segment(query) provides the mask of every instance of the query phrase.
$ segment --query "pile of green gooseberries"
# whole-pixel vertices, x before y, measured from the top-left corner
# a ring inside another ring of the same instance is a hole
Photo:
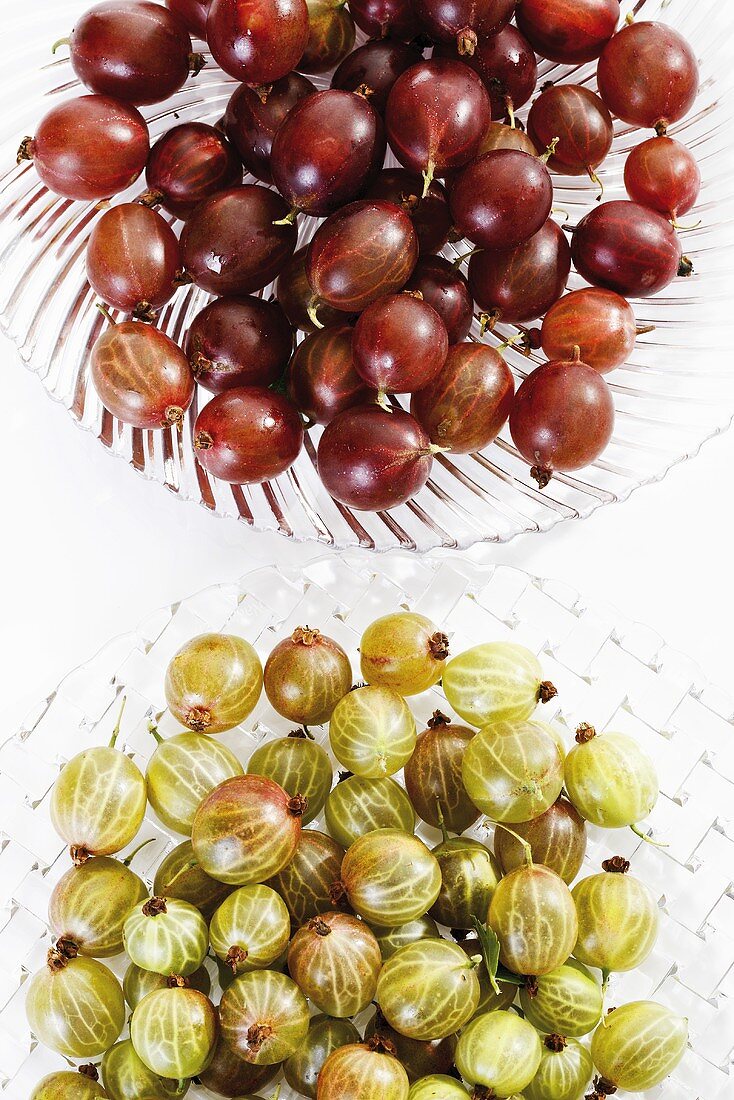
[[[448,636],[422,614],[399,611],[374,621],[361,637],[359,683],[343,646],[314,628],[300,627],[274,648],[264,665],[250,643],[233,635],[205,634],[189,641],[170,661],[164,684],[168,709],[183,728],[164,738],[159,715],[150,715],[151,755],[145,775],[118,743],[125,701],[108,746],[87,748],[64,765],[51,791],[50,815],[73,860],[50,895],[49,924],[53,939],[46,965],[27,981],[26,1011],[34,1037],[68,1062],[37,1085],[30,1100],[154,1100],[185,1095],[193,1081],[219,1096],[259,1100],[280,1075],[296,1095],[325,1100],[602,1100],[620,1090],[642,1093],[674,1071],[687,1048],[687,1021],[654,1000],[608,1006],[608,977],[641,966],[655,946],[660,916],[656,896],[613,851],[596,872],[580,878],[589,824],[611,830],[629,827],[640,835],[659,794],[654,765],[630,736],[580,725],[568,753],[560,729],[544,720],[537,707],[556,696],[532,651],[510,642],[485,642],[453,657]],[[215,736],[236,729],[252,715],[264,691],[273,709],[296,726],[287,737],[265,738],[246,761]],[[179,841],[157,865],[150,885],[132,869],[142,843],[123,859],[140,830],[148,808]],[[440,683],[445,702],[421,730],[409,699]],[[492,846],[465,831],[479,823],[494,831]],[[442,836],[428,844],[415,833],[418,820]]]

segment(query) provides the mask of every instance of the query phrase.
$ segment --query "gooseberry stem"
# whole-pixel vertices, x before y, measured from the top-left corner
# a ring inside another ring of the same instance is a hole
[[[601,202],[605,191],[603,182],[597,174],[594,169],[590,168],[587,169],[589,177],[600,189],[599,193],[596,197],[596,202]]]
[[[116,325],[116,321],[112,317],[108,308],[105,303],[100,302],[95,303],[95,307],[110,324]]]
[[[318,329],[323,329],[324,325],[319,320],[317,316],[318,300],[313,298],[309,303],[307,309],[307,315],[314,326]]]
[[[602,995],[601,1013],[602,1025],[605,1029],[608,1026],[607,1021],[607,1015],[605,1008],[606,997],[610,978],[610,971],[602,968],[602,985],[601,989]]]
[[[66,36],[59,39],[52,45],[51,50],[52,55],[55,55],[57,51],[61,46],[65,45],[69,46],[71,40],[69,36]]]
[[[554,154],[560,139],[556,136],[552,140],[547,147],[544,153],[539,155],[538,159],[545,165]]]
[[[158,744],[161,744],[165,739],[159,734],[157,726],[149,719],[148,726],[148,731],[154,738]]]
[[[450,838],[446,828],[445,821],[441,806],[440,798],[436,798],[437,812],[437,817],[440,830],[441,830],[443,842],[446,843]]]
[[[675,230],[685,232],[694,230],[701,226],[703,220],[699,219],[696,223],[689,225],[684,225],[678,222],[674,214],[672,214],[670,220],[672,225]]]
[[[298,208],[292,207],[287,215],[280,219],[273,221],[272,225],[291,225],[294,223],[298,213]]]
[[[435,169],[435,163],[431,160],[429,160],[426,168],[422,173],[424,184],[421,198],[425,198],[433,181]]]
[[[121,862],[124,867],[129,867],[132,861],[139,852],[156,839],[152,837],[144,841],[137,847],[124,859]]]
[[[645,842],[653,846],[663,848],[669,847],[669,843],[658,841],[642,832],[636,824],[633,824],[629,826],[632,832]]]
[[[512,98],[510,95],[504,95],[504,102],[507,116],[509,120],[511,128],[515,129],[515,121],[514,106]]]
[[[122,720],[126,705],[127,697],[123,695],[118,716],[108,747],[114,748],[115,744],[120,732]]]
[[[452,268],[456,271],[461,265],[461,264],[477,253],[483,251],[483,249],[479,247],[475,247],[470,251],[457,257],[452,263]]]
[[[636,335],[639,336],[656,330],[656,325],[644,325],[642,326],[636,326]]]
[[[532,849],[529,842],[506,825],[501,823],[496,823],[495,828],[500,828],[507,832],[521,844],[523,848],[525,861],[527,866],[533,866]]]

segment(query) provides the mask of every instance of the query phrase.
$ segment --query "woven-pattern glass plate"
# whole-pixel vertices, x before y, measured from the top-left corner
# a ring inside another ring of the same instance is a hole
[[[114,639],[95,657],[67,677],[0,749],[0,1093],[9,1100],[27,1100],[35,1081],[63,1064],[60,1058],[32,1041],[23,1008],[26,979],[42,964],[51,941],[45,922],[50,891],[70,862],[49,821],[49,792],[62,763],[86,746],[108,741],[123,692],[128,698],[119,745],[144,769],[154,744],[147,730],[148,718],[164,709],[163,674],[171,655],[189,638],[206,630],[226,630],[249,638],[263,657],[299,624],[317,626],[344,645],[358,670],[357,647],[362,630],[376,616],[402,607],[424,612],[449,633],[454,652],[480,640],[513,639],[532,648],[560,692],[542,716],[553,719],[568,744],[579,721],[630,733],[656,759],[662,794],[649,824],[669,848],[645,845],[628,829],[611,834],[591,827],[583,875],[593,873],[610,854],[625,854],[659,900],[662,926],[656,948],[640,970],[611,978],[608,1005],[651,996],[689,1018],[691,1047],[673,1077],[644,1096],[669,1100],[734,1100],[734,745],[731,698],[708,685],[691,661],[668,648],[656,634],[603,606],[589,607],[574,590],[504,567],[483,570],[453,556],[438,564],[399,554],[385,560],[381,574],[366,569],[363,555],[315,560],[297,573],[281,574],[271,567],[249,574],[240,583],[211,588],[150,616],[136,632]],[[245,725],[221,738],[245,761],[259,741],[288,732],[289,723],[276,715],[264,697]],[[138,839],[155,838],[136,859],[135,868],[151,882],[155,863],[182,838],[170,835],[150,812]],[[410,701],[418,723],[423,723],[444,699],[437,688]],[[432,846],[441,838],[436,831],[422,825],[417,832]],[[166,735],[179,727],[164,710],[159,726]],[[490,830],[480,824],[470,832],[486,842]],[[191,1097],[211,1096],[205,1089],[191,1088]],[[124,966],[119,957],[110,963],[120,975]],[[286,1087],[281,1100],[298,1100]],[[316,737],[329,746],[325,728]],[[323,828],[321,815],[312,827]]]
[[[30,163],[10,169],[19,140],[52,104],[81,90],[66,59],[50,60],[49,44],[68,31],[84,5],[76,0],[38,0],[31,6],[17,5],[5,41],[21,44],[5,58],[0,83],[5,103],[2,164],[9,168],[0,179],[0,323],[52,397],[64,404],[74,419],[144,475],[220,514],[238,517],[256,529],[278,530],[292,538],[336,545],[427,550],[436,546],[465,547],[480,541],[505,541],[525,531],[546,529],[563,519],[587,515],[600,505],[625,498],[637,486],[660,478],[673,464],[695,453],[705,439],[727,426],[734,412],[734,372],[731,359],[732,321],[730,275],[734,212],[730,149],[734,118],[732,46],[727,8],[721,1],[643,0],[638,17],[663,19],[677,27],[692,43],[701,62],[701,91],[689,117],[670,131],[692,148],[699,160],[705,185],[692,219],[702,218],[701,227],[686,234],[684,245],[697,270],[692,280],[677,279],[662,295],[635,303],[639,324],[655,324],[655,331],[641,338],[628,364],[610,377],[618,414],[612,443],[597,463],[574,476],[557,476],[543,492],[536,489],[506,432],[482,454],[438,458],[430,482],[412,501],[386,514],[354,513],[332,502],[314,470],[319,428],[309,432],[304,452],[291,470],[272,483],[242,488],[213,480],[195,462],[191,431],[198,405],[191,408],[182,432],[142,432],[116,423],[102,407],[87,377],[88,352],[103,323],[84,275],[84,245],[101,207],[57,199],[41,186]],[[145,110],[154,139],[178,120],[218,121],[235,84],[211,64],[167,104]],[[598,189],[587,179],[555,176],[557,205],[573,225],[594,203]],[[617,123],[613,149],[601,172],[608,198],[624,197],[622,174],[626,152],[645,136]],[[204,292],[188,286],[162,311],[159,323],[175,339],[181,339],[195,313],[210,299]],[[570,69],[541,62],[539,85],[551,78],[594,86],[594,65]],[[541,359],[506,353],[518,381]],[[300,244],[310,238],[318,221],[301,217]],[[501,328],[486,339],[494,344],[509,332]],[[145,188],[141,181],[124,198],[134,197]],[[580,285],[574,274],[569,287]]]

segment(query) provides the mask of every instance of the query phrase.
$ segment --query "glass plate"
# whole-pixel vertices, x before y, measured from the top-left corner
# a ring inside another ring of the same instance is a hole
[[[481,640],[512,639],[533,649],[559,696],[544,708],[544,719],[552,720],[568,745],[580,720],[632,734],[656,761],[662,792],[649,824],[667,849],[644,844],[628,829],[611,834],[591,827],[583,875],[596,872],[604,858],[622,853],[659,900],[662,929],[655,949],[640,970],[613,976],[607,1002],[610,1007],[633,999],[656,998],[690,1019],[690,1048],[672,1078],[643,1096],[668,1100],[733,1100],[731,1068],[734,1049],[734,902],[730,893],[734,863],[734,751],[732,698],[709,684],[691,660],[667,647],[658,635],[605,606],[588,606],[574,589],[505,567],[480,568],[454,554],[439,563],[400,553],[384,560],[382,572],[367,571],[363,554],[317,559],[297,571],[257,570],[235,583],[208,589],[151,615],[136,631],[114,639],[92,659],[71,673],[0,748],[0,826],[4,839],[0,867],[0,1094],[8,1100],[26,1100],[38,1079],[64,1065],[63,1060],[32,1040],[24,1014],[24,986],[30,973],[42,966],[51,941],[46,925],[49,894],[70,861],[48,818],[49,792],[62,763],[84,747],[107,742],[124,693],[128,699],[119,744],[144,769],[153,746],[146,722],[163,711],[159,724],[164,734],[181,729],[164,709],[163,680],[168,660],[185,641],[202,631],[223,630],[246,636],[263,657],[299,624],[317,626],[345,646],[357,671],[360,634],[373,618],[401,607],[423,612],[449,633],[454,653]],[[245,725],[221,737],[245,762],[258,742],[287,733],[291,724],[275,714],[264,695]],[[156,863],[183,838],[171,835],[150,812],[137,839],[154,838],[135,860],[135,869],[151,883]],[[438,688],[409,700],[418,724],[446,705]],[[430,846],[441,840],[437,831],[421,825],[417,831]],[[481,823],[469,832],[486,843],[489,831]],[[191,1088],[192,1099],[213,1095],[202,1088]],[[326,729],[318,728],[317,741],[328,743]],[[118,957],[110,963],[119,975],[124,968]],[[298,1100],[286,1087],[280,1100]],[[323,828],[321,814],[312,827]]]
[[[88,350],[103,326],[84,274],[84,244],[103,206],[58,200],[41,186],[30,163],[8,170],[0,180],[0,324],[52,397],[64,404],[75,421],[145,476],[221,515],[236,516],[257,530],[277,530],[297,540],[316,540],[339,547],[359,545],[379,550],[400,547],[425,551],[437,546],[466,547],[480,541],[505,541],[520,533],[546,529],[566,518],[586,516],[600,505],[623,499],[637,486],[661,478],[672,465],[696,453],[704,440],[727,427],[734,412],[734,373],[731,360],[732,309],[730,275],[734,212],[730,148],[733,122],[731,38],[726,6],[719,1],[645,0],[638,17],[661,18],[676,26],[693,43],[702,65],[701,91],[690,117],[671,130],[698,155],[705,184],[692,220],[703,219],[699,228],[686,234],[684,243],[697,271],[691,280],[678,279],[660,296],[635,303],[639,324],[655,324],[655,332],[641,337],[629,363],[609,377],[618,411],[614,440],[597,463],[576,475],[557,475],[546,490],[538,491],[506,432],[484,452],[467,456],[442,456],[435,462],[430,482],[413,500],[386,514],[355,513],[334,503],[320,483],[314,465],[319,429],[310,431],[302,456],[288,473],[262,486],[234,487],[211,478],[195,462],[191,430],[198,406],[209,397],[201,389],[181,432],[141,432],[122,425],[105,412],[87,378]],[[50,60],[50,44],[69,30],[83,3],[37,0],[33,5],[16,7],[5,30],[6,40],[21,44],[4,62],[0,85],[5,102],[2,164],[11,165],[19,142],[50,105],[80,91],[67,59]],[[235,84],[210,65],[169,102],[146,111],[154,139],[178,120],[218,121]],[[594,203],[598,189],[585,179],[555,176],[556,202],[574,224]],[[613,149],[601,172],[608,198],[623,197],[622,174],[626,152],[641,139],[640,133],[617,123]],[[160,326],[179,340],[196,312],[210,299],[204,292],[188,286],[161,313]],[[539,83],[560,78],[594,86],[594,65],[569,69],[542,62]],[[511,350],[506,355],[518,381],[540,360]],[[310,237],[318,221],[300,218],[300,244]],[[140,182],[125,198],[134,197],[144,189]],[[500,329],[492,343],[515,330]],[[581,285],[574,274],[569,287]]]

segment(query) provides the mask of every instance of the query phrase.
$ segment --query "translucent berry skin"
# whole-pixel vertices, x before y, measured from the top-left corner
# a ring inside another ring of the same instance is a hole
[[[298,985],[318,1010],[336,1018],[353,1017],[365,1009],[374,997],[382,962],[379,946],[373,934],[364,922],[349,914],[337,912],[325,912],[305,923],[295,934],[288,949],[288,970]]]
[[[527,648],[516,643],[489,642],[473,647],[451,658],[444,671],[443,688],[450,706],[467,722],[478,727],[497,721],[521,721],[530,717],[541,699],[542,669],[537,657]]]
[[[136,1053],[150,1070],[160,1076],[178,1080],[198,1075],[208,1064],[215,1046],[218,1032],[218,1021],[216,1009],[205,995],[194,989],[174,987],[157,990],[147,995],[134,1010],[130,1024],[130,1035]],[[172,1032],[178,1037],[175,1043],[168,1038]]]
[[[541,329],[541,343],[547,358],[552,361],[572,358],[574,347],[578,345],[582,362],[605,374],[627,361],[634,347],[637,334],[636,318],[633,309],[622,295],[603,288],[584,288],[565,295],[552,305],[545,315]]]
[[[577,1100],[591,1080],[594,1068],[590,1053],[576,1040],[552,1035],[547,1037],[542,1046],[541,1063],[535,1076],[529,1085],[525,1086],[524,1097],[528,1100]]]
[[[536,1074],[541,1058],[541,1044],[538,1035],[530,1025],[512,1012],[501,1011],[488,1013],[478,1017],[467,1026],[460,1037],[456,1052],[456,1065],[463,1078],[470,1083],[494,1090],[497,1095],[509,1096],[524,1088]]]
[[[401,925],[390,928],[383,928],[373,924],[374,931],[379,943],[384,961],[391,957],[402,947],[408,944],[427,939],[439,937],[438,929],[433,919],[426,915]]]
[[[489,445],[496,438],[509,416],[514,394],[514,382],[512,373],[503,358],[494,348],[472,342],[452,345],[443,368],[433,382],[412,395],[410,410],[427,431],[433,444],[448,447],[452,454],[472,453]]]
[[[448,352],[448,333],[439,315],[429,304],[409,293],[382,296],[361,314],[355,326],[352,341],[353,362],[356,370],[368,385],[384,393],[400,393],[413,392],[434,379],[443,366]]]
[[[476,47],[477,39],[485,39],[496,34],[510,21],[517,5],[517,0],[482,0],[478,3],[471,0],[415,0],[414,6],[421,28],[433,41],[457,43],[460,53],[471,56]]]
[[[308,12],[305,0],[212,0],[207,17],[206,38],[214,59],[226,73],[243,83],[254,85],[268,84],[284,76],[296,67],[308,43],[309,29]]]
[[[407,1100],[409,1089],[409,1080],[405,1070],[398,1060],[389,1053],[370,1049],[369,1042],[344,1045],[332,1053],[326,1061],[319,1075],[317,1094],[318,1100]]]
[[[127,1004],[134,1010],[141,1001],[151,992],[169,987],[168,980],[170,976],[144,969],[131,962],[126,969],[123,979],[123,990]],[[211,988],[211,980],[207,969],[203,965],[187,977],[188,986],[197,990],[208,996]]]
[[[270,967],[286,951],[290,937],[290,917],[284,902],[274,890],[264,885],[257,884],[242,887],[230,894],[217,909],[210,922],[209,937],[212,949],[220,960],[228,965],[237,974]]]
[[[547,169],[541,161],[518,150],[501,149],[478,157],[459,174],[450,189],[450,207],[456,228],[480,248],[510,248],[522,243],[540,230],[550,215],[553,198],[553,186]]]
[[[507,323],[522,323],[541,317],[563,293],[570,273],[571,251],[565,235],[558,225],[550,217],[536,234],[513,248],[501,249],[485,249],[472,256],[469,262],[468,279],[470,290],[478,306],[497,320]]]
[[[349,691],[352,684],[352,671],[348,655],[337,642],[316,630],[299,626],[289,638],[283,640],[272,650],[266,663],[264,675],[265,689],[271,703],[281,715],[301,725],[320,725],[328,721],[337,703]]]
[[[126,754],[110,746],[95,746],[79,753],[64,765],[52,788],[50,804],[50,817],[55,830],[64,841],[84,855],[111,855],[121,850],[134,840],[142,824],[146,806],[145,780],[135,764]]]
[[[299,70],[309,73],[324,73],[334,68],[352,51],[355,40],[355,24],[350,12],[340,0],[307,0],[309,19],[309,40],[299,63]]]
[[[432,850],[441,868],[442,886],[438,897],[429,914],[439,923],[451,928],[462,929],[473,928],[474,918],[482,922],[486,919],[491,898],[502,874],[493,854],[480,842],[469,837],[460,836],[447,839]]]
[[[316,92],[315,84],[299,73],[291,72],[269,85],[257,88],[244,83],[238,86],[228,102],[223,121],[224,130],[248,171],[266,183],[271,182],[270,159],[275,133],[292,107],[302,99]]]
[[[572,958],[549,973],[535,978],[535,981],[522,987],[520,991],[520,1003],[528,1021],[539,1030],[546,1033],[555,1033],[576,1037],[588,1034],[599,1024],[603,1008],[603,996],[600,983],[584,965]]]
[[[49,900],[48,919],[52,932],[56,937],[73,941],[82,955],[99,958],[115,956],[123,950],[122,927],[126,915],[130,908],[148,897],[148,889],[143,880],[119,860],[103,856],[98,856],[82,864],[70,868],[56,884]]]
[[[153,144],[146,168],[146,183],[165,210],[183,220],[187,220],[201,201],[242,182],[242,166],[235,150],[217,129],[202,123],[190,122],[173,127]]]
[[[359,313],[381,296],[400,290],[412,273],[418,257],[418,242],[410,217],[395,204],[381,200],[362,200],[342,207],[319,227],[310,244],[306,256],[306,274],[316,300],[348,313]]]
[[[382,1014],[390,1026],[409,1038],[426,1041],[446,1038],[456,1032],[471,1019],[479,999],[479,984],[474,965],[458,945],[442,939],[427,939],[401,947],[384,964],[377,985],[376,998]],[[414,981],[410,995],[405,994]]]
[[[561,753],[551,731],[543,723],[531,721],[507,722],[494,721],[479,732],[467,747],[462,764],[462,775],[468,794],[477,807],[493,820],[510,823],[530,821],[544,811],[559,797],[563,784],[563,762]]]
[[[625,162],[624,177],[625,188],[631,200],[674,219],[685,214],[694,206],[699,194],[701,183],[700,171],[692,153],[678,141],[664,135],[649,139],[632,149]]]
[[[481,140],[477,152],[477,156],[500,149],[512,149],[525,152],[532,156],[538,155],[535,146],[525,131],[498,121],[494,121],[490,125]]]
[[[511,830],[530,844],[534,862],[550,867],[568,884],[574,880],[582,865],[587,843],[585,823],[572,804],[566,798],[560,797],[540,815],[527,822],[514,824]],[[493,850],[505,874],[521,866],[524,861],[524,848],[514,836],[504,828],[496,827]]]
[[[198,313],[191,323],[185,342],[185,351],[197,382],[213,393],[220,393],[243,386],[270,386],[281,378],[287,366],[293,348],[293,331],[279,304],[257,297],[235,298],[218,298]]]
[[[248,773],[267,776],[278,783],[292,796],[300,795],[306,798],[308,805],[302,816],[302,824],[307,824],[321,812],[331,787],[333,778],[332,763],[324,749],[306,736],[303,731],[295,731],[295,735],[268,741],[253,752],[248,763]]]
[[[574,955],[580,962],[607,972],[632,970],[641,965],[650,954],[656,942],[659,928],[659,912],[655,897],[645,884],[630,874],[604,872],[581,879],[574,887],[572,892],[579,922],[579,930]]]
[[[386,200],[400,206],[411,218],[418,239],[420,255],[439,251],[446,243],[451,229],[451,221],[445,188],[436,180],[432,180],[425,196],[421,197],[424,183],[420,176],[401,168],[386,168],[381,171],[365,192],[365,197]]]
[[[300,927],[308,920],[333,908],[329,895],[329,889],[339,878],[341,864],[344,854],[344,848],[328,835],[313,829],[303,829],[296,850],[290,862],[276,875],[267,884],[282,897],[289,912],[294,929]]]
[[[178,240],[167,222],[154,211],[138,203],[125,203],[108,210],[96,224],[89,238],[86,253],[86,273],[91,286],[107,305],[126,313],[150,307],[154,310],[165,304],[176,291],[175,278],[181,267],[181,255]]]
[[[359,838],[348,850],[342,863],[341,878],[348,899],[355,911],[372,926],[385,927],[397,927],[422,917],[437,898],[441,887],[441,876],[438,862],[420,839],[403,832],[391,829],[379,829]]]
[[[240,976],[224,992],[220,1006],[220,1018],[223,1038],[245,1062],[257,1065],[270,1065],[281,1062],[297,1050],[307,1034],[309,1023],[309,1013],[307,1001],[295,983],[288,976],[272,971],[254,971]],[[257,1036],[259,1028],[266,1034]]]
[[[352,0],[350,10],[357,25],[372,38],[392,38],[406,42],[415,38],[420,29],[410,0]]]
[[[447,829],[460,834],[479,818],[479,812],[470,800],[462,779],[461,767],[464,751],[477,732],[467,727],[452,723],[442,715],[435,715],[428,727],[418,736],[414,752],[404,769],[405,785],[414,808],[421,818],[434,827],[439,827],[439,807]]]
[[[327,89],[298,100],[274,136],[269,164],[275,185],[291,207],[313,216],[326,216],[355,200],[382,166],[385,153],[385,140],[382,122],[365,97],[337,89]]]
[[[578,744],[568,753],[565,765],[565,784],[573,804],[587,821],[604,828],[623,828],[643,820],[654,809],[659,793],[659,785],[654,763],[632,738],[625,734],[609,732]]]
[[[583,468],[599,457],[611,438],[614,425],[614,405],[611,392],[599,373],[588,365],[573,361],[554,361],[537,367],[521,385],[517,392],[509,423],[513,442],[523,457],[539,474],[538,481],[547,483],[548,476],[555,471],[565,472]]]
[[[415,826],[415,815],[410,801],[403,788],[394,780],[388,777],[370,778],[354,775],[339,781],[328,796],[325,807],[326,826],[330,834],[346,849],[360,837],[376,829],[388,828],[413,833]]]
[[[278,277],[276,288],[277,299],[293,327],[308,333],[320,331],[308,313],[314,295],[306,275],[305,264],[308,246],[304,246],[296,251],[285,264]],[[344,325],[347,319],[342,311],[320,302],[318,309],[318,322],[325,328]]]
[[[449,1072],[453,1065],[453,1060],[457,1039],[456,1035],[450,1035],[443,1039],[431,1040],[418,1040],[404,1036],[388,1024],[378,1007],[364,1028],[365,1041],[376,1035],[394,1044],[396,1056],[405,1069],[411,1082],[421,1079],[429,1074]],[[466,1093],[462,1099],[466,1100]]]
[[[420,257],[410,278],[405,285],[406,290],[421,292],[426,302],[434,308],[445,324],[448,334],[450,344],[456,344],[465,339],[472,325],[474,304],[465,277],[443,256],[424,256]]]
[[[509,109],[516,110],[529,100],[537,85],[537,64],[534,52],[528,42],[513,25],[507,25],[489,37],[480,36],[472,55],[461,55],[460,59],[474,69],[484,82],[490,98],[492,119],[499,120],[505,117]],[[456,44],[436,47],[432,56],[457,57]]]
[[[135,906],[127,915],[123,930],[125,949],[132,962],[143,969],[164,975],[179,974],[184,977],[193,973],[201,967],[208,949],[207,925],[199,911],[192,905],[179,899],[154,898]]]
[[[25,989],[25,1007],[28,1023],[35,1037],[45,1046],[69,1058],[80,1059],[99,1056],[116,1041],[125,1023],[125,1005],[121,986],[115,975],[103,963],[82,956],[66,960],[57,965],[50,962],[30,978]]]
[[[414,418],[401,410],[387,411],[376,405],[354,407],[341,413],[329,423],[319,442],[317,463],[319,474],[327,490],[335,500],[357,510],[376,511],[396,507],[408,500],[423,487],[428,479],[433,461],[428,435]]]
[[[354,369],[352,353],[352,325],[340,324],[312,333],[299,344],[289,366],[287,388],[288,396],[304,415],[317,424],[328,424],[342,411],[370,400],[375,394]]]
[[[197,907],[206,920],[210,920],[213,914],[220,904],[233,891],[233,886],[221,883],[208,876],[200,867],[194,855],[191,841],[187,840],[175,847],[160,864],[156,872],[153,888],[155,895],[176,898],[187,901]],[[208,988],[201,990],[208,993]],[[129,997],[128,1002],[134,1007]]]
[[[620,6],[618,0],[523,0],[517,11],[517,24],[537,54],[550,60],[567,64],[579,64],[597,58],[615,31],[620,17]]]
[[[397,78],[410,67],[421,60],[421,53],[416,47],[395,39],[378,39],[368,41],[351,52],[337,68],[332,77],[331,87],[355,92],[363,86],[371,91],[367,97],[370,104],[380,115],[384,114],[389,94]]]
[[[604,1079],[618,1088],[633,1092],[643,1092],[662,1082],[679,1064],[685,1052],[688,1038],[688,1021],[665,1007],[652,1001],[638,1001],[623,1005],[611,1012],[594,1034],[591,1046],[591,1053],[594,1064]]]
[[[108,1096],[101,1083],[74,1070],[61,1070],[45,1076],[36,1085],[30,1095],[30,1100],[102,1100]]]
[[[493,895],[489,910],[488,921],[500,941],[500,962],[515,973],[536,976],[550,973],[567,960],[575,946],[578,930],[577,914],[571,892],[562,879],[547,867],[534,864],[519,868],[501,879]]]
[[[139,106],[161,102],[173,95],[186,81],[190,73],[192,45],[188,32],[178,18],[166,9],[145,0],[104,0],[88,10],[76,23],[70,37],[70,58],[75,74],[90,91]]]
[[[148,800],[162,822],[169,828],[189,837],[195,813],[202,798],[224,780],[244,773],[238,758],[221,742],[194,732],[185,732],[161,741],[149,761],[146,773]]]
[[[249,294],[264,287],[276,277],[294,251],[297,237],[296,227],[291,224],[278,225],[274,223],[288,214],[288,205],[273,191],[259,185],[245,185],[220,192],[199,206],[186,224],[181,239],[185,267],[197,285],[211,293],[222,296]]]
[[[177,1096],[178,1082],[170,1079],[166,1080],[153,1073],[137,1055],[130,1038],[117,1043],[106,1052],[102,1060],[101,1075],[105,1083],[106,1092],[100,1092],[100,1096],[117,1097],[121,1100],[129,1100],[137,1095],[160,1099]],[[69,1094],[68,1100],[87,1100],[75,1092]],[[54,1100],[65,1100],[61,1095]]]
[[[186,26],[190,33],[203,40],[206,36],[206,22],[211,0],[166,0],[166,7]]]
[[[320,1014],[311,1018],[307,1035],[300,1048],[285,1061],[283,1068],[286,1082],[298,1093],[315,1100],[317,1093],[317,1081],[320,1072],[328,1056],[343,1045],[360,1043],[360,1034],[350,1020],[336,1019]]]
[[[43,183],[52,191],[66,198],[81,200],[92,200],[106,198],[126,189],[137,179],[145,166],[149,151],[149,137],[147,123],[135,108],[106,96],[88,95],[65,101],[44,115],[37,127],[35,136],[27,146],[27,153]]]
[[[458,61],[439,58],[420,62],[401,75],[392,88],[386,108],[386,128],[389,145],[402,165],[415,172],[426,172],[429,178],[466,164],[474,155],[491,118],[489,98],[480,78],[467,66]]]
[[[378,683],[356,688],[344,696],[334,709],[329,726],[329,737],[332,750],[339,761],[353,773],[368,778],[379,778],[396,773],[409,759],[415,746],[416,734],[415,721],[404,699],[394,690]]]
[[[192,402],[195,387],[193,377],[184,353],[164,332],[136,321],[125,321],[109,327],[99,336],[92,348],[90,364],[90,374],[96,391],[104,407],[119,420],[140,429],[165,428],[181,424],[184,412]]]
[[[172,713],[181,723],[198,733],[216,734],[234,728],[246,719],[259,700],[263,684],[262,666],[254,649],[246,640],[237,636],[214,633],[206,633],[194,637],[182,646],[170,661],[166,673],[164,686],[167,703]]]
[[[440,679],[448,652],[448,639],[428,617],[413,612],[395,612],[374,620],[363,633],[360,642],[360,661],[362,676],[369,684],[379,684],[391,688],[403,696],[415,695],[430,688]]]
[[[527,131],[539,153],[543,153],[555,138],[559,138],[557,148],[548,160],[548,167],[561,174],[578,175],[591,172],[604,161],[611,148],[613,137],[613,128],[611,116],[600,98],[583,85],[563,85],[551,86],[541,93],[531,106],[527,122]]]
[[[454,1078],[441,1074],[431,1074],[414,1082],[408,1095],[408,1100],[466,1100],[468,1093],[462,1084]]]
[[[644,128],[662,128],[681,119],[691,110],[698,91],[699,74],[696,57],[688,42],[673,28],[661,23],[641,21],[626,26],[610,39],[600,56],[597,71],[599,92],[611,113],[625,122]]]
[[[302,447],[304,434],[303,423],[297,410],[286,397],[263,387],[250,386],[233,389],[217,395],[198,415],[194,430],[194,444],[198,461],[211,475],[234,484],[258,483],[279,476],[294,463]]]

